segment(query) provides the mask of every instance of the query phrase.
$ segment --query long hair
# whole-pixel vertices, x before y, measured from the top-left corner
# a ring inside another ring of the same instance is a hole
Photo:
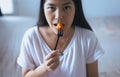
[[[73,0],[73,1],[75,5],[75,17],[74,17],[72,25],[78,26],[84,28],[91,30],[92,30],[92,29],[88,23],[85,17],[83,12],[82,1],[80,0]],[[45,0],[40,0],[40,5],[39,16],[37,24],[37,26],[43,26],[48,25],[47,21],[44,14],[44,6]]]
[[[4,16],[3,15],[0,7],[0,16]]]

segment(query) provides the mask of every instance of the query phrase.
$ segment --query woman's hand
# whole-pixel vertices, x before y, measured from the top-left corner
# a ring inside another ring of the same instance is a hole
[[[58,66],[59,64],[59,57],[60,55],[59,50],[52,50],[54,51],[50,51],[52,52],[46,56],[44,60],[44,64],[43,64],[47,71],[55,70]]]
[[[53,50],[55,51],[51,51],[51,53],[46,56],[44,60],[44,63],[40,66],[38,67],[34,70],[23,68],[22,71],[24,77],[42,77],[48,72],[46,71],[51,71],[56,69],[58,67],[59,63],[59,58],[60,54],[58,50]]]

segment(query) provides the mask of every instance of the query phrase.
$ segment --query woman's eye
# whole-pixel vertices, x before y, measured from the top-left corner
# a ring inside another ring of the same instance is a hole
[[[66,6],[65,5],[64,10],[68,10],[72,7],[69,6]]]
[[[46,8],[49,10],[55,10],[55,8],[51,6]]]

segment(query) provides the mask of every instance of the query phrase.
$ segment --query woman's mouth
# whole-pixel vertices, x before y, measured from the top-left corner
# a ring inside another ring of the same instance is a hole
[[[58,23],[56,23],[52,25],[56,26],[54,27],[57,27]],[[62,24],[62,27],[64,27],[64,24]]]
[[[57,24],[54,24],[54,26],[57,26]]]

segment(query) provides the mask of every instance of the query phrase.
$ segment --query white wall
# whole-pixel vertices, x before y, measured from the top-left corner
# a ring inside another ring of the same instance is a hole
[[[82,0],[83,2],[84,11],[86,16],[87,17],[93,17],[98,16],[96,17],[103,16],[120,16],[120,0]],[[14,0],[15,2],[14,1],[15,5],[14,4],[15,8],[15,14],[17,15],[32,16],[36,16],[38,15],[39,5],[39,1],[41,0]]]
[[[120,16],[120,0],[83,0],[83,3],[85,14],[87,17],[103,16]]]
[[[14,7],[15,11],[15,15],[28,16],[33,16],[31,17],[36,16],[37,16],[39,11],[39,0],[14,0],[14,4],[15,8]]]

